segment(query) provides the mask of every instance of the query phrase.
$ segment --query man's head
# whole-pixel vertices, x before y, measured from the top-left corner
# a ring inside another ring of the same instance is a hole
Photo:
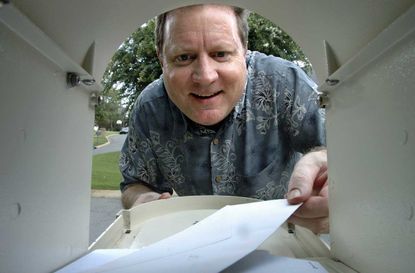
[[[228,8],[232,9],[236,18],[237,22],[239,36],[243,45],[247,47],[248,43],[248,39],[249,29],[248,22],[247,20],[249,15],[249,11],[239,7],[229,6]],[[169,13],[173,12],[174,10],[163,13],[158,16],[157,17],[155,36],[156,48],[158,53],[162,53],[162,49],[164,45],[164,35],[165,29],[166,19]],[[193,7],[192,5],[188,8]]]
[[[221,5],[197,5],[181,8],[168,12],[159,16],[157,21],[156,38],[158,56],[163,70],[163,78],[169,97],[186,116],[195,122],[204,125],[215,125],[224,119],[233,109],[243,93],[246,82],[246,69],[245,58],[248,30],[246,19],[246,13],[242,9]]]

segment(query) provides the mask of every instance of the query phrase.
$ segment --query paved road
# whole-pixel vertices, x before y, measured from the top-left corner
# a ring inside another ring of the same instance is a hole
[[[120,211],[122,207],[120,202],[120,198],[96,197],[91,197],[90,224],[90,244],[96,240],[115,219],[116,214]],[[106,145],[99,148],[93,150],[93,155],[117,151],[120,151],[126,137],[125,133],[124,135],[114,135],[109,137],[110,143]]]
[[[90,231],[89,242],[90,244],[96,240],[108,227],[115,219],[116,215],[122,208],[119,198],[96,197],[92,197],[91,200],[90,223]]]
[[[121,134],[123,135],[113,135],[108,137],[110,143],[106,145],[99,148],[93,150],[93,155],[111,152],[120,151],[124,142],[126,138],[126,134]]]

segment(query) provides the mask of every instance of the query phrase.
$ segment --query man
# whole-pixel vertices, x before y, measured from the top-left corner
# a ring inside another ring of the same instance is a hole
[[[322,117],[317,106],[314,85],[299,68],[291,63],[275,57],[270,57],[260,53],[247,51],[247,40],[248,30],[245,10],[222,5],[197,5],[173,10],[158,17],[156,35],[158,56],[163,72],[162,78],[149,85],[140,95],[133,110],[128,137],[122,150],[120,167],[124,180],[121,184],[123,206],[127,208],[153,200],[169,198],[174,190],[180,195],[218,194],[223,195],[236,195],[267,199],[283,198],[286,193],[290,203],[305,202],[291,219],[292,223],[306,226],[316,233],[328,232],[327,175],[326,150],[315,147],[324,146],[324,133]],[[307,154],[298,161],[300,153]]]

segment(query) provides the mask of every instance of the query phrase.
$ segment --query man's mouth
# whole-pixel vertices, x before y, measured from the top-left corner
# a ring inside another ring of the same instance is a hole
[[[191,93],[192,96],[198,99],[209,99],[214,97],[218,95],[224,91],[221,90],[217,92],[212,94],[203,94]]]

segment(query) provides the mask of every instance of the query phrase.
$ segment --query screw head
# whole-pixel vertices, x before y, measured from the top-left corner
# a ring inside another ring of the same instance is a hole
[[[325,81],[329,86],[333,86],[338,84],[339,82],[339,80],[337,79],[326,79],[326,81]]]
[[[67,83],[69,87],[74,87],[79,85],[80,83],[80,79],[79,75],[76,75],[78,74],[72,72],[68,72],[67,75]]]

